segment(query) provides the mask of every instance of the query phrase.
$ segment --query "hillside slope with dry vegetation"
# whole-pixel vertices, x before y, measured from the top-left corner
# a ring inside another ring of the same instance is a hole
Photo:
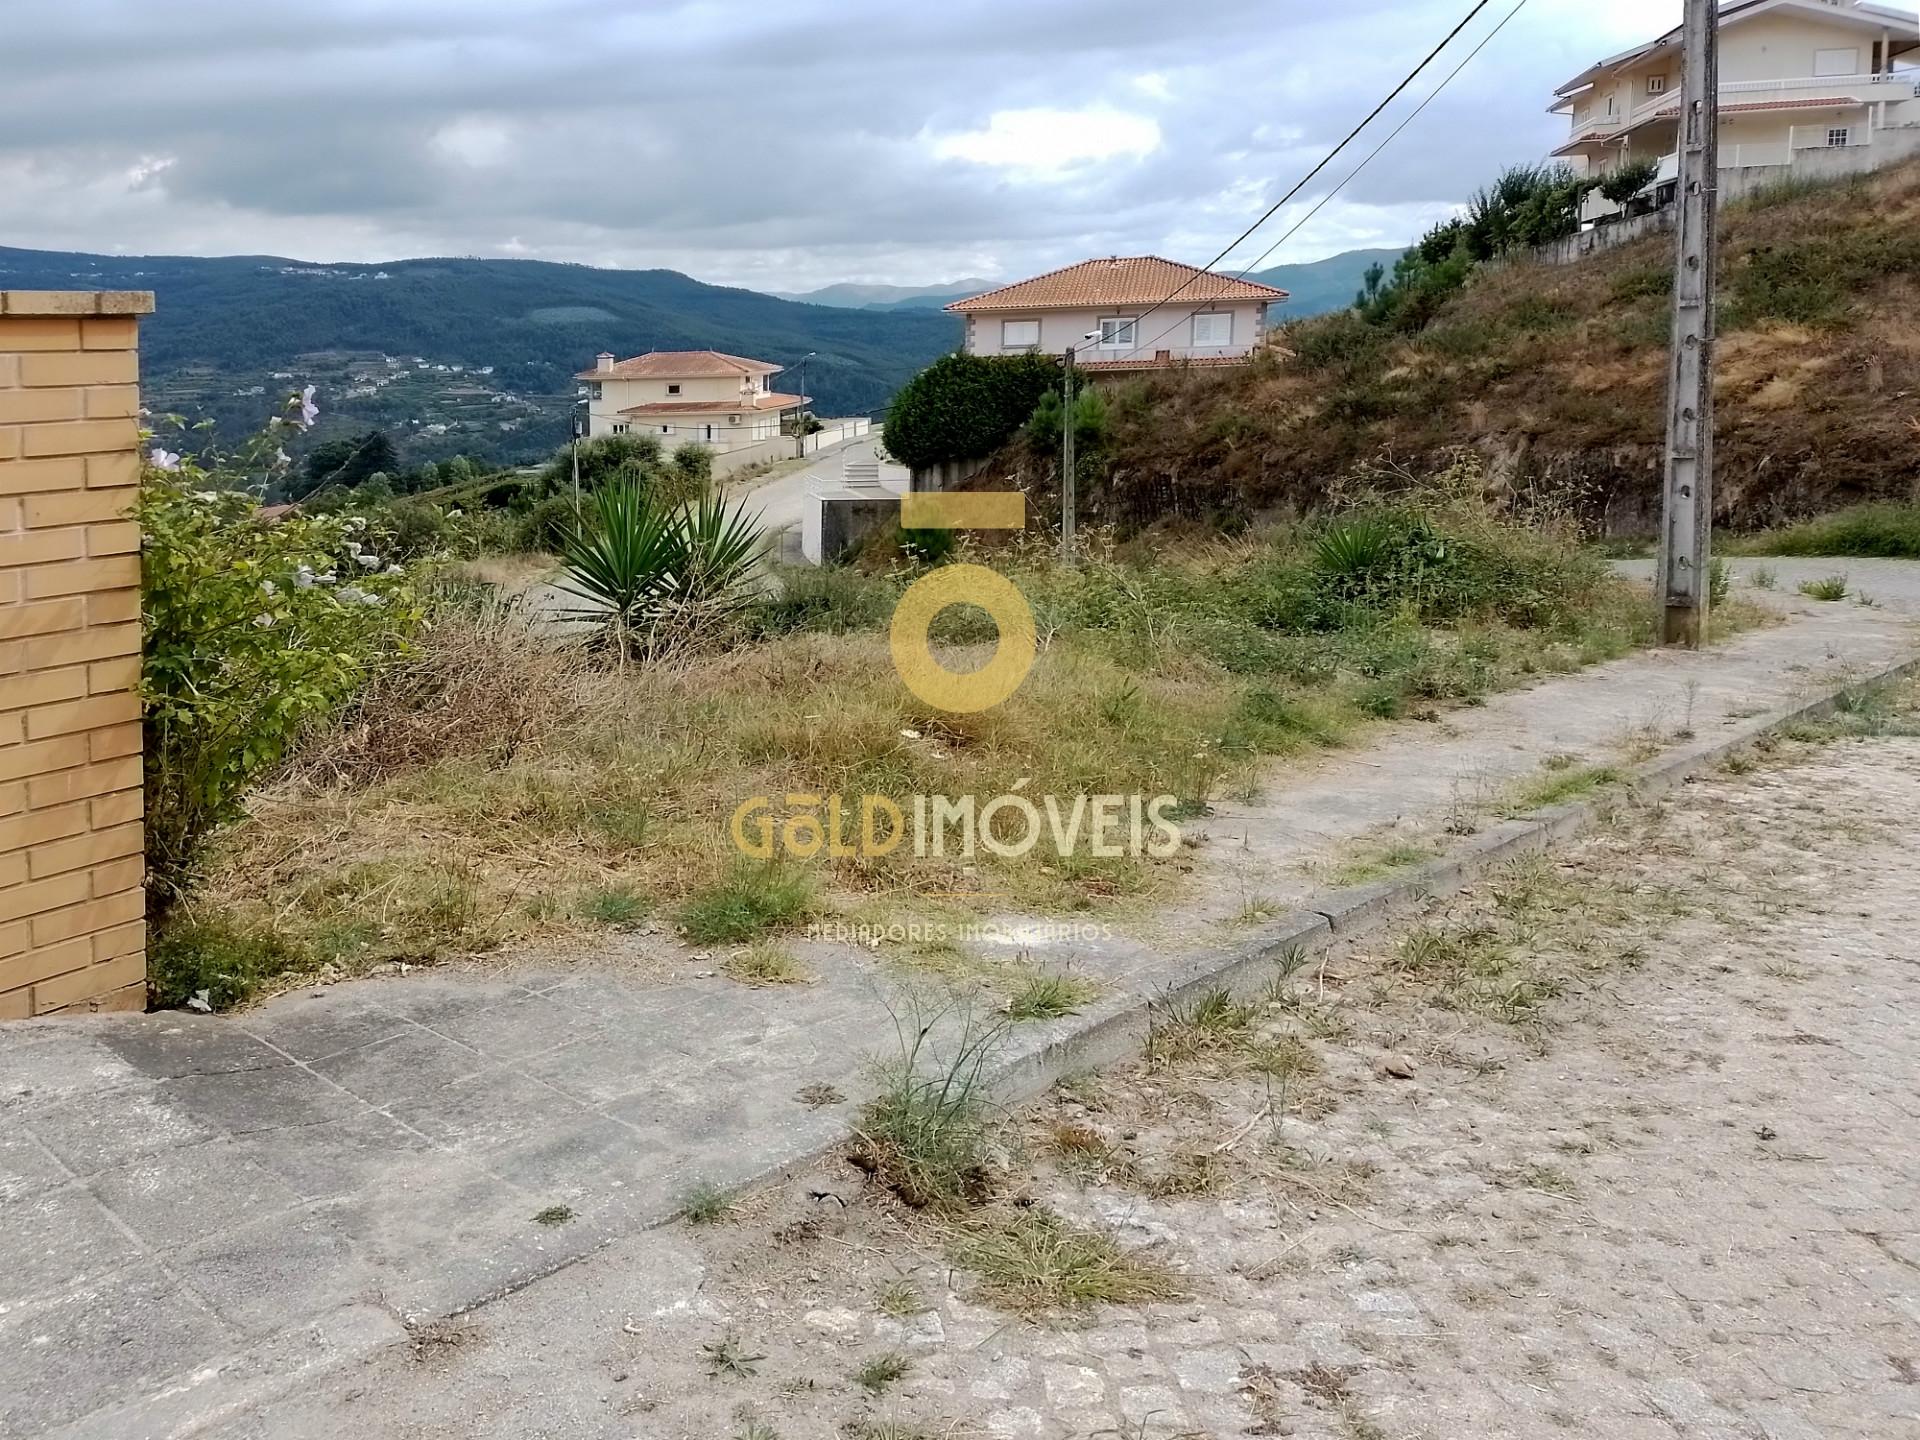
[[[1211,520],[1319,505],[1357,471],[1383,464],[1429,470],[1462,445],[1480,453],[1498,489],[1553,499],[1620,534],[1648,533],[1657,507],[1668,347],[1672,235],[1655,235],[1565,267],[1524,260],[1482,267],[1414,333],[1343,311],[1289,326],[1290,359],[1266,357],[1243,369],[1177,371],[1107,386],[1108,432],[1097,479],[1082,478],[1098,518],[1126,528],[1175,516]],[[1920,162],[1836,185],[1783,187],[1723,210],[1718,399],[1719,517],[1738,528],[1758,528],[1866,500],[1913,500],[1920,491]],[[1004,453],[1001,473],[1039,491],[1052,488],[1052,458],[1023,439]]]

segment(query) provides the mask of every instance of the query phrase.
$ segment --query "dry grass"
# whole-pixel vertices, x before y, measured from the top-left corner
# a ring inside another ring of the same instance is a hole
[[[565,945],[650,915],[697,945],[740,945],[811,918],[883,905],[907,920],[1011,909],[1035,914],[1120,913],[1171,894],[1193,857],[994,856],[824,855],[802,866],[742,866],[729,827],[742,802],[765,796],[777,827],[789,795],[892,797],[911,813],[913,795],[1172,796],[1192,815],[1221,795],[1253,792],[1269,759],[1348,741],[1406,704],[1423,712],[1630,646],[1641,608],[1566,550],[1568,586],[1595,585],[1550,632],[1490,624],[1426,631],[1383,611],[1330,634],[1255,621],[1261,603],[1293,604],[1304,579],[1294,542],[1278,534],[1197,545],[1138,571],[1109,557],[1063,573],[1021,553],[1009,558],[1050,639],[1023,688],[1007,704],[975,717],[933,714],[899,684],[883,629],[826,624],[802,602],[809,584],[835,617],[866,616],[875,595],[841,593],[896,581],[837,572],[807,582],[764,618],[766,634],[734,648],[616,672],[499,614],[448,614],[414,656],[379,680],[338,728],[308,745],[287,774],[252,797],[249,817],[218,840],[191,901],[197,914],[279,938],[310,961],[349,973],[389,959],[428,962],[536,939]],[[1037,996],[1040,1015],[1084,1002],[1079,993]],[[1510,543],[1547,551],[1563,542],[1539,535]]]
[[[1099,1304],[1133,1304],[1177,1298],[1185,1290],[1179,1279],[1152,1257],[1123,1249],[1110,1235],[1072,1223],[1044,1207],[1030,1206],[986,1213],[955,1233],[950,1248],[955,1261],[980,1276],[982,1300],[1016,1313],[1033,1314],[1082,1309]]]

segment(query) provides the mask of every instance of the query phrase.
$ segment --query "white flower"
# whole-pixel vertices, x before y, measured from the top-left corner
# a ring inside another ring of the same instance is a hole
[[[195,491],[195,498],[201,502],[212,503],[220,500],[220,492],[212,490]]]
[[[387,566],[382,573],[388,576],[400,576],[405,573],[403,568],[398,562]]]
[[[261,585],[261,591],[265,596],[272,597],[278,594],[278,586],[271,580],[264,580]]]
[[[178,469],[181,457],[178,453],[170,452],[159,446],[153,446],[149,452],[148,461],[153,468],[164,471],[173,471]]]
[[[270,628],[274,623],[273,615],[266,613],[262,613],[255,616],[252,622],[253,626],[258,629]]]
[[[297,422],[303,430],[311,429],[319,413],[318,409],[314,402],[316,387],[309,383],[299,394],[299,416]]]
[[[349,554],[357,556],[360,552],[362,548],[361,544],[356,540],[350,539],[345,542],[345,547]]]
[[[314,573],[309,566],[302,564],[296,571],[293,579],[293,583],[296,589],[303,590],[311,589],[317,581]]]
[[[344,603],[373,607],[377,607],[385,603],[381,597],[354,586],[347,586],[340,589],[338,593],[339,599]]]
[[[363,569],[371,570],[379,568],[380,562],[377,556],[371,553],[361,553],[356,556],[357,561]]]
[[[330,570],[315,577],[317,583],[323,586],[331,586],[337,583],[337,576],[335,572]]]
[[[276,469],[285,469],[292,464],[291,457],[282,449],[277,449],[273,459]]]

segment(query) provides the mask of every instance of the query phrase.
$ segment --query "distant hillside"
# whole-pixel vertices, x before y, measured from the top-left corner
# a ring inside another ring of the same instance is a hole
[[[670,270],[620,271],[532,261],[427,259],[372,265],[320,265],[274,257],[115,257],[0,248],[0,289],[126,288],[156,291],[157,312],[142,328],[148,406],[214,418],[230,440],[252,430],[291,380],[320,385],[323,420],[315,439],[378,425],[391,431],[409,463],[461,453],[509,462],[543,457],[566,438],[577,373],[602,349],[626,355],[652,349],[712,348],[790,365],[812,351],[805,378],[820,413],[862,413],[884,406],[902,382],[960,341],[958,322],[943,314],[896,314],[801,305],[750,291],[706,285]]]
[[[1230,369],[1174,371],[1123,382],[1133,393],[1111,408],[1110,479],[1091,490],[1093,520],[1135,526],[1183,516],[1244,518],[1272,507],[1292,512],[1322,504],[1342,480],[1369,466],[1432,475],[1463,450],[1479,458],[1494,492],[1601,523],[1612,533],[1645,536],[1656,529],[1663,451],[1674,241],[1663,233],[1559,267],[1521,259],[1482,266],[1416,330],[1373,325],[1351,311],[1293,323],[1283,337],[1294,358]],[[1920,160],[1842,183],[1778,188],[1722,210],[1716,429],[1716,516],[1729,526],[1751,530],[1864,501],[1911,500],[1920,493]],[[1003,472],[1017,478],[1027,457],[1014,446]],[[1027,483],[1051,481],[1027,464]]]
[[[993,289],[1005,282],[983,279],[961,279],[943,284],[921,287],[874,284],[842,283],[805,293],[774,292],[775,298],[827,307],[881,310],[938,310],[951,301]]]
[[[1280,319],[1304,318],[1351,306],[1363,283],[1364,273],[1371,264],[1378,262],[1390,273],[1406,247],[1386,249],[1366,249],[1344,252],[1316,262],[1279,266],[1249,275],[1248,279],[1290,291],[1290,301],[1276,312]]]

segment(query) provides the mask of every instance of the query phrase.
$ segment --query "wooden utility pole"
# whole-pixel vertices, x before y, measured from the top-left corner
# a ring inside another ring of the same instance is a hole
[[[1678,161],[1678,234],[1672,320],[1663,528],[1660,575],[1663,597],[1663,637],[1668,645],[1703,646],[1707,639],[1710,586],[1713,473],[1713,385],[1715,321],[1718,83],[1716,0],[1685,0],[1683,82]]]
[[[1063,563],[1073,564],[1075,557],[1076,501],[1077,497],[1076,454],[1075,392],[1074,376],[1075,347],[1067,346],[1064,357],[1064,386],[1063,447],[1061,490],[1061,555]]]

